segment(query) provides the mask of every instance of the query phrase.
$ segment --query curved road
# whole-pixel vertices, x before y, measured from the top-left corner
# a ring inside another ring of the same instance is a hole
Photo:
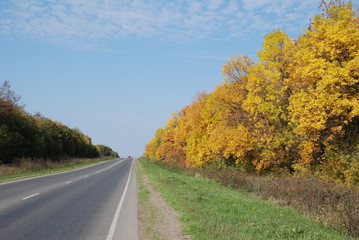
[[[102,163],[73,171],[0,184],[0,240],[104,240],[127,239],[134,240],[139,239],[137,213],[136,177],[132,159],[119,159]]]

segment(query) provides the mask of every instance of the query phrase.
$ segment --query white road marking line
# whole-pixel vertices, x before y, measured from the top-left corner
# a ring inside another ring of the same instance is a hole
[[[67,184],[72,183],[74,181],[69,181],[64,184]]]
[[[34,194],[33,194],[29,196],[22,198],[22,200],[25,200],[35,196],[39,194],[40,193],[36,193]]]
[[[116,163],[108,167],[103,169],[96,172],[94,173],[96,174],[101,173],[112,168],[113,167],[119,164],[124,161],[126,160],[121,160]]]
[[[83,177],[86,178],[90,175],[86,175],[86,176]]]
[[[133,166],[133,160],[132,162],[128,179],[123,193],[116,210],[111,226],[108,234],[106,240],[113,240],[113,239],[115,232],[116,227],[118,222],[119,216],[122,206],[125,196],[127,192],[128,187],[131,175]]]

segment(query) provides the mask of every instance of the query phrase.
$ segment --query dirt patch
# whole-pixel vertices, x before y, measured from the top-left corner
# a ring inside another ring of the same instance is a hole
[[[189,240],[192,238],[188,235],[185,235],[181,232],[182,226],[181,222],[179,220],[179,213],[175,211],[165,202],[163,198],[158,191],[156,191],[149,181],[148,177],[142,171],[138,171],[139,177],[139,184],[138,184],[140,196],[139,203],[139,214],[140,236],[140,240],[185,240]]]

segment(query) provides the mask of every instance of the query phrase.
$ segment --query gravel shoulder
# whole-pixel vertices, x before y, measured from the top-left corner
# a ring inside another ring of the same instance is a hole
[[[139,206],[138,210],[139,214],[139,221],[140,239],[143,240],[187,240],[192,238],[188,235],[184,235],[182,232],[182,225],[179,219],[180,213],[172,209],[164,200],[160,193],[156,191],[141,167],[141,165],[137,163],[137,173],[139,202]]]

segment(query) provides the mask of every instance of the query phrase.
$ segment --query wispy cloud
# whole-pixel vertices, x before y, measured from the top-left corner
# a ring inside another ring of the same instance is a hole
[[[174,54],[169,56],[184,58],[194,58],[199,59],[216,60],[228,60],[228,57],[213,56],[199,55],[192,55],[178,54]]]
[[[240,36],[250,36],[254,34],[262,34],[277,28],[281,28],[287,31],[291,31],[298,26],[298,21],[303,22],[303,28],[309,16],[316,10],[317,0],[293,0],[289,1],[273,0],[178,0],[171,1],[161,0],[32,0],[2,0],[0,4],[0,34],[37,38],[46,41],[65,44],[92,45],[99,41],[105,41],[113,39],[125,39],[133,37],[143,39],[152,38],[170,41],[195,41],[203,39],[228,39]]]

